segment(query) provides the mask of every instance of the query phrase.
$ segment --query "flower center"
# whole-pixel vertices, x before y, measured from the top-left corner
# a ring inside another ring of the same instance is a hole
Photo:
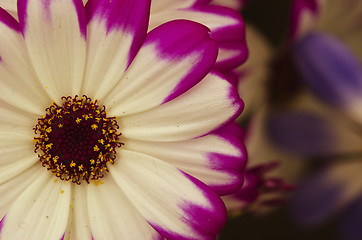
[[[97,100],[93,101],[84,94],[82,98],[74,97],[62,97],[63,103],[60,107],[54,102],[46,111],[45,116],[39,118],[34,130],[36,137],[34,137],[35,143],[35,152],[38,154],[41,164],[62,180],[71,181],[79,185],[83,179],[88,183],[92,180],[96,180],[103,177],[104,173],[108,171],[107,167],[107,163],[113,164],[116,157],[116,149],[122,145],[118,140],[121,134],[117,132],[118,127],[115,117],[106,117],[105,105],[101,107],[97,104]]]

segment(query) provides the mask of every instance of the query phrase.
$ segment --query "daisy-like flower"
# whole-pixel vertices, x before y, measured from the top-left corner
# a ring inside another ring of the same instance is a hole
[[[0,8],[0,82],[1,86],[0,107],[0,239],[215,239],[226,218],[225,208],[218,194],[229,194],[240,188],[245,160],[245,153],[242,142],[234,136],[229,125],[240,113],[243,107],[235,86],[218,72],[210,70],[216,61],[218,48],[205,26],[186,20],[177,20],[163,24],[147,33],[150,1],[144,0],[135,1],[123,0],[111,1],[89,0],[84,8],[81,0],[19,0],[17,10],[19,22],[4,10]]]

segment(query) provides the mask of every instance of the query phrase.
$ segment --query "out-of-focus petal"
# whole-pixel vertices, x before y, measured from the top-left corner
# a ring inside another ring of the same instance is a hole
[[[245,63],[238,68],[239,78],[238,90],[240,95],[245,103],[245,108],[240,118],[243,118],[248,116],[257,110],[265,106],[267,101],[268,81],[272,73],[271,61],[273,56],[273,50],[270,44],[264,36],[254,27],[250,25],[246,25],[246,40],[249,51],[249,56]]]
[[[322,0],[321,8],[321,12],[319,15],[318,23],[316,27],[316,30],[329,33],[336,37],[340,40],[352,50],[358,57],[360,62],[362,62],[362,50],[361,46],[362,38],[362,33],[361,29],[362,23],[361,16],[362,18],[362,1],[358,0],[351,0],[347,1],[343,0]]]
[[[362,164],[359,159],[356,161],[343,161],[334,164],[320,172],[316,172],[299,185],[292,199],[292,209],[298,221],[306,225],[313,225],[321,222],[325,220],[329,217],[338,212],[362,193],[362,183],[360,174],[362,170]]]
[[[355,121],[362,123],[362,66],[354,55],[341,43],[331,36],[320,33],[311,33],[296,45],[294,49],[294,56],[299,70],[305,83],[321,98],[328,103],[339,108],[350,116]]]
[[[267,134],[275,144],[282,149],[288,152],[302,156],[309,157],[326,157],[338,154],[355,153],[359,152],[360,146],[360,136],[354,132],[353,132],[342,122],[336,122],[326,116],[319,115],[318,113],[310,111],[293,111],[287,112],[274,113],[268,117]]]
[[[243,7],[248,1],[249,0],[213,0],[209,3],[215,5],[224,6],[240,11]]]
[[[319,15],[320,15],[323,0],[294,0],[292,3],[290,17],[290,28],[289,32],[290,36],[290,40],[294,43],[305,36],[309,32],[314,29],[317,24]]]

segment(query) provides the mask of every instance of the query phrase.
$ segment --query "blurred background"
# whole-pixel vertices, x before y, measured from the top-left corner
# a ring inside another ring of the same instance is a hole
[[[361,190],[356,187],[346,193],[330,190],[324,192],[325,186],[310,187],[304,182],[307,177],[323,170],[333,164],[347,162],[360,162],[362,154],[361,127],[356,124],[344,119],[336,124],[351,127],[356,134],[351,144],[341,141],[344,146],[336,149],[330,142],[336,137],[328,130],[328,134],[318,131],[325,128],[325,123],[319,120],[319,115],[308,115],[305,122],[312,125],[300,125],[291,118],[288,121],[280,115],[297,114],[299,120],[307,116],[298,116],[299,112],[292,110],[299,109],[309,110],[308,103],[313,110],[321,106],[330,118],[338,118],[339,107],[334,107],[315,96],[315,92],[309,90],[296,69],[295,62],[291,59],[290,34],[292,0],[249,0],[243,7],[241,11],[247,26],[263,38],[272,52],[265,55],[267,59],[267,69],[259,68],[258,73],[263,71],[264,79],[259,90],[252,84],[242,82],[241,97],[245,97],[246,111],[240,120],[240,124],[249,129],[251,125],[258,125],[254,119],[260,110],[257,105],[262,105],[262,101],[268,102],[268,121],[263,121],[263,142],[267,137],[272,149],[284,153],[273,155],[261,143],[259,149],[260,137],[249,137],[247,145],[251,162],[260,160],[260,165],[270,160],[275,160],[280,163],[275,171],[283,173],[281,178],[284,183],[279,183],[280,178],[273,178],[278,185],[284,187],[283,199],[279,199],[268,202],[267,210],[253,211],[261,206],[255,206],[230,215],[226,226],[220,235],[219,240],[262,240],[266,239],[291,240],[355,240],[362,239],[362,235],[355,229],[362,227],[362,211],[360,194]],[[300,138],[305,142],[306,137],[311,139],[310,144],[299,149],[294,149],[299,142],[287,141],[291,135],[295,139]],[[345,219],[345,212],[339,209],[349,209],[346,202],[359,206],[348,211],[357,213],[350,217]],[[344,22],[359,21],[356,25],[360,36],[362,31],[362,15]],[[266,54],[262,46],[258,46],[253,39],[247,45],[254,44],[259,56]],[[342,66],[340,70],[337,65],[337,74],[348,75],[348,67]],[[362,174],[361,170],[356,170],[356,181],[362,182]],[[354,76],[356,81],[361,81],[360,68]],[[305,93],[312,96],[312,101],[299,100],[304,98]],[[347,5],[355,4],[356,9],[362,5],[353,0],[351,3],[344,1]],[[311,201],[306,195],[306,205],[303,199],[298,198],[305,193],[309,193]],[[295,184],[295,191],[284,186]],[[259,160],[269,154],[272,159]],[[334,201],[334,194],[343,199]],[[246,130],[246,135],[255,135],[256,129],[251,134]],[[303,189],[299,192],[299,186],[302,181]],[[354,151],[352,145],[356,145],[358,151]],[[328,135],[329,141],[322,140]],[[279,129],[285,125],[284,132]],[[340,188],[347,189],[341,183]],[[362,91],[358,90],[362,99]],[[317,139],[323,143],[316,143]],[[251,52],[251,57],[256,58]],[[317,58],[316,62],[322,61]],[[333,213],[327,214],[328,210]],[[288,133],[293,132],[293,136]]]

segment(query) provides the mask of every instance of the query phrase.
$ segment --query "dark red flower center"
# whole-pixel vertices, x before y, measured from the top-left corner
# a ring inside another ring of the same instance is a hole
[[[34,129],[37,136],[34,137],[35,143],[35,152],[38,154],[41,164],[61,179],[79,184],[84,180],[88,183],[92,180],[97,180],[103,177],[104,173],[108,171],[107,167],[107,163],[113,164],[116,157],[116,149],[123,144],[118,141],[121,134],[117,132],[119,127],[116,121],[115,117],[106,117],[105,106],[99,107],[97,100],[93,101],[86,96],[79,98],[76,95],[74,98],[70,97],[62,97],[63,102],[61,106],[54,103],[46,110],[46,115],[38,119],[38,122]]]

